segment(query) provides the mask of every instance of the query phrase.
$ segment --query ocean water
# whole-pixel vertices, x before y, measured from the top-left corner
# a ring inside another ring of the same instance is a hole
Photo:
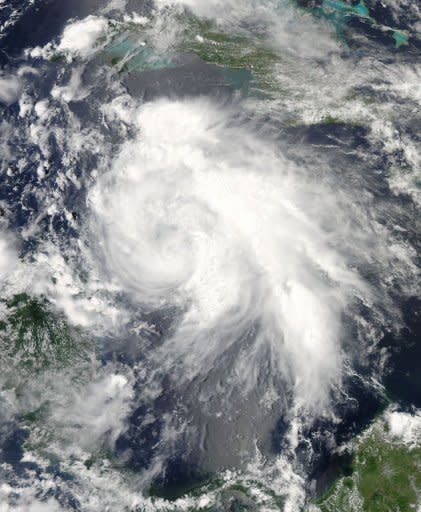
[[[316,503],[339,477],[352,473],[353,442],[381,417],[392,436],[418,446],[420,394],[420,145],[421,13],[417,2],[296,2],[261,0],[61,2],[37,0],[0,3],[0,315],[0,511],[286,510],[291,512],[321,510]],[[357,499],[354,510],[368,510]]]

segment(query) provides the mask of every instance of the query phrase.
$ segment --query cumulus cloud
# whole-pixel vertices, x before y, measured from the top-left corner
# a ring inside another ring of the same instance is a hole
[[[413,414],[391,410],[386,414],[386,418],[389,428],[390,435],[394,438],[410,446],[418,447],[421,440],[421,411],[418,410]]]
[[[14,244],[10,237],[7,234],[0,232],[0,282],[4,281],[11,273],[16,267],[18,259]]]
[[[0,102],[5,104],[10,105],[18,100],[20,96],[22,89],[22,85],[20,81],[17,77],[11,76],[0,76]]]
[[[50,419],[51,423],[64,434],[68,450],[85,448],[88,452],[99,446],[105,441],[112,446],[119,435],[124,431],[126,424],[126,418],[129,411],[134,394],[132,377],[128,372],[127,375],[106,367],[86,387],[82,394],[80,389],[76,388],[61,393],[62,403],[57,403]],[[74,441],[75,445],[69,444],[69,440]]]
[[[107,22],[104,18],[92,15],[82,20],[74,22],[66,26],[57,49],[59,51],[68,52],[72,54],[76,54],[86,58],[93,50],[98,39],[105,31],[107,27]]]

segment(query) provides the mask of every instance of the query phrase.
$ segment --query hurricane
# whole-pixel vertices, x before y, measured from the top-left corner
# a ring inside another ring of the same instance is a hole
[[[95,1],[0,0],[0,288],[0,511],[156,512],[161,511],[408,512],[420,508],[421,471],[420,292],[420,147],[421,13],[417,1],[263,0],[131,0]]]

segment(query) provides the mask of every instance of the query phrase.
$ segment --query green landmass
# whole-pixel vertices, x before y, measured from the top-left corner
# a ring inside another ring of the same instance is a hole
[[[12,368],[16,370],[26,370],[31,374],[51,368],[57,368],[69,365],[73,360],[81,358],[86,350],[86,343],[77,330],[70,327],[65,320],[64,315],[54,310],[46,298],[31,297],[23,292],[9,299],[0,301],[3,305],[4,315],[0,323],[0,345],[2,353],[2,363],[3,373]]]
[[[352,464],[352,475],[340,478],[319,502],[318,506],[321,512],[415,512],[418,506],[421,488],[421,446],[412,447],[388,436],[387,425],[381,419],[376,425],[369,430],[357,443]]]
[[[270,47],[262,40],[247,33],[227,33],[220,30],[212,21],[200,19],[187,14],[182,21],[185,25],[182,40],[179,46],[181,50],[193,52],[206,62],[234,70],[246,70],[250,72],[258,87],[267,90],[280,89],[273,77],[274,69],[283,61],[280,53]]]
[[[193,504],[185,509],[189,512],[259,512],[263,508],[268,512],[275,512],[283,510],[285,501],[283,496],[278,495],[272,490],[258,481],[247,479],[228,479],[226,480],[221,476],[199,483],[191,488],[188,492],[182,493],[172,500],[167,500],[168,506],[164,509],[169,512],[174,512],[180,510],[178,502],[179,499],[193,500]],[[150,496],[160,498],[165,497],[156,489],[151,489]]]

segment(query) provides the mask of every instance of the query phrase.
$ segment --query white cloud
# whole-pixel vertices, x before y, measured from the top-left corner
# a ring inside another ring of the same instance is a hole
[[[274,375],[280,371],[295,389],[297,398],[306,407],[317,407],[326,400],[331,384],[339,382],[341,374],[341,314],[354,295],[368,293],[357,273],[348,267],[346,257],[331,246],[332,236],[343,237],[346,226],[335,224],[336,233],[323,231],[323,223],[328,222],[329,210],[341,211],[333,192],[322,185],[308,180],[308,176],[286,160],[276,147],[248,129],[232,123],[231,112],[203,99],[180,101],[161,100],[141,107],[136,113],[140,137],[127,143],[116,159],[111,171],[100,178],[89,196],[92,209],[92,237],[101,233],[96,250],[103,255],[109,276],[146,306],[158,308],[164,303],[186,308],[183,320],[173,338],[165,344],[162,355],[163,363],[169,369],[175,361],[183,361],[186,379],[211,367],[227,348],[255,326],[259,325],[254,342],[239,352],[236,364],[237,377],[251,388],[257,382],[260,370],[270,364]]]
[[[10,105],[18,100],[20,96],[22,89],[22,85],[20,81],[17,77],[11,76],[0,76],[0,102],[5,104]]]
[[[18,261],[18,257],[11,237],[4,233],[0,232],[0,282],[6,280],[16,267]]]
[[[82,57],[86,57],[95,51],[95,45],[100,36],[105,33],[107,26],[107,21],[103,18],[95,16],[89,16],[82,20],[73,22],[65,27],[60,43],[57,48],[58,51],[68,52],[72,54],[80,55]]]
[[[339,51],[340,45],[334,35],[334,28],[325,23],[316,20],[309,14],[302,11],[298,12],[291,4],[284,4],[276,0],[157,0],[158,8],[165,9],[169,6],[182,9],[187,6],[195,15],[212,19],[221,27],[228,30],[244,30],[244,26],[248,26],[248,30],[253,34],[253,27],[258,31],[262,40],[262,34],[266,34],[270,46],[289,52],[300,57],[311,58],[323,56],[330,52]]]
[[[418,446],[421,442],[421,411],[416,411],[414,414],[394,411],[391,411],[386,414],[386,418],[390,431],[390,435],[400,441],[410,446]]]

